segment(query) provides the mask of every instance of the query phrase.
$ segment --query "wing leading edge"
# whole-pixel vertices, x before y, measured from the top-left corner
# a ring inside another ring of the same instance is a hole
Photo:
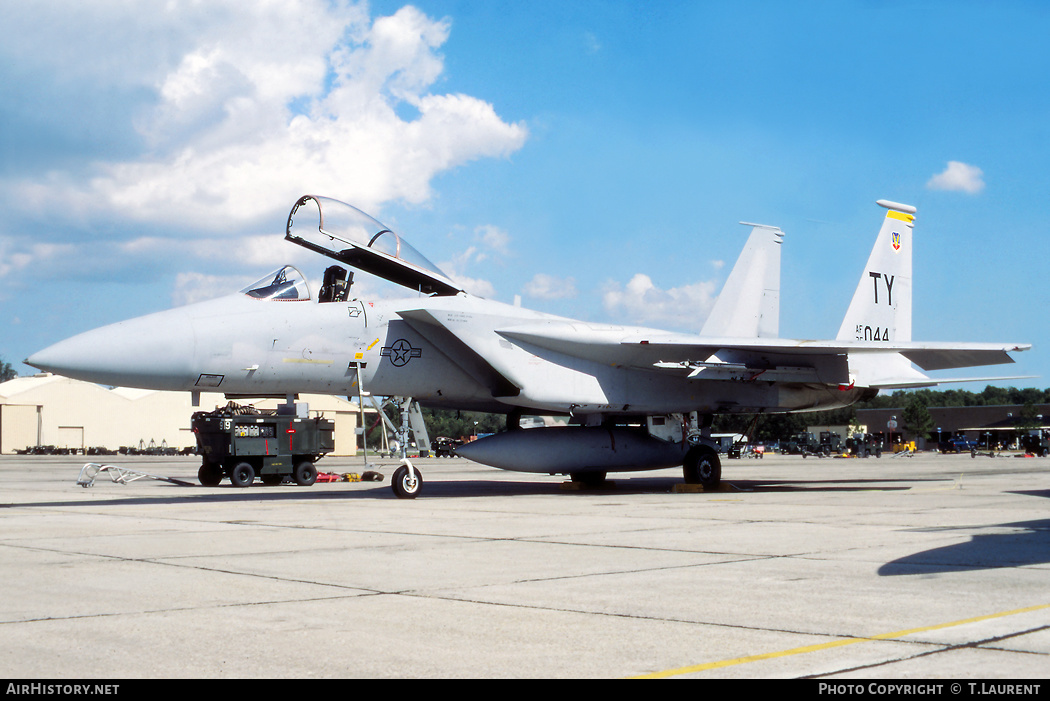
[[[1031,346],[1024,344],[909,342],[898,344],[886,344],[861,341],[725,338],[684,335],[625,335],[623,327],[610,327],[602,331],[592,326],[582,330],[578,324],[545,324],[501,329],[496,332],[511,340],[522,341],[568,355],[604,363],[613,363],[641,369],[665,368],[677,363],[707,363],[713,365],[730,362],[757,370],[769,369],[772,362],[787,367],[815,365],[820,357],[869,357],[884,360],[890,355],[902,356],[927,371],[1010,363],[1014,362],[1009,353],[1026,350]],[[848,381],[847,377],[835,381]]]

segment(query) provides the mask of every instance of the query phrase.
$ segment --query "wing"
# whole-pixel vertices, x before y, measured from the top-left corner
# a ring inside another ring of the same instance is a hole
[[[855,359],[879,362],[901,357],[927,371],[1010,363],[1014,362],[1009,353],[1028,349],[1031,345],[982,343],[946,343],[912,342],[895,344],[837,340],[821,341],[768,338],[719,338],[679,334],[626,332],[622,327],[581,329],[579,324],[545,324],[500,329],[497,333],[511,340],[598,362],[642,369],[688,370],[692,379],[753,379],[850,384],[850,363]],[[939,382],[913,372],[907,381],[935,384]]]

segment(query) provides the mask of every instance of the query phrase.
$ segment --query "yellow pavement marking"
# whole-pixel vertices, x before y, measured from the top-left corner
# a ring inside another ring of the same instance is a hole
[[[645,679],[665,678],[752,662],[807,653],[865,642],[897,638],[918,633],[944,629],[972,623],[1000,618],[1050,608],[1050,603],[991,614],[940,624],[863,637],[848,638],[785,650],[695,665],[645,674],[632,678]]]

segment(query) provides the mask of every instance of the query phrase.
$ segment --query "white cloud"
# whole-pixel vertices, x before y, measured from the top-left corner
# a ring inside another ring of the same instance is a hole
[[[588,31],[583,34],[583,38],[584,46],[588,54],[596,54],[600,52],[603,47],[597,37],[593,32]]]
[[[603,293],[603,303],[606,313],[616,318],[639,324],[663,326],[686,330],[700,330],[714,303],[716,284],[712,282],[701,282],[665,290],[656,287],[649,276],[639,273],[634,275],[624,288],[617,282],[608,283]]]
[[[103,0],[73,3],[26,2],[5,9],[5,40],[0,43],[0,65],[8,92],[20,98],[0,113],[0,129],[23,135],[24,150],[12,155],[0,177],[0,206],[6,214],[0,229],[0,307],[17,298],[22,306],[55,304],[38,290],[56,288],[78,300],[94,299],[101,284],[118,285],[125,298],[85,311],[76,320],[84,326],[112,321],[126,300],[134,299],[137,310],[187,303],[233,292],[283,263],[296,264],[305,275],[320,274],[317,255],[283,241],[283,223],[296,198],[306,193],[334,196],[376,214],[388,202],[426,203],[437,175],[476,159],[508,157],[529,138],[525,124],[503,119],[484,97],[467,95],[446,84],[443,48],[454,36],[452,23],[407,6],[387,17],[370,17],[366,1],[322,0],[170,2],[151,5]],[[490,298],[496,295],[492,265],[511,253],[511,237],[496,227],[480,227],[465,236],[470,251],[451,274],[470,291]],[[354,296],[405,294],[403,289],[359,273],[352,288]]]
[[[524,293],[531,297],[548,300],[572,298],[578,295],[574,277],[561,278],[543,273],[537,273],[523,288]]]
[[[168,35],[151,25],[144,31],[158,45],[150,51],[139,43],[137,13],[105,12],[94,18],[92,36],[106,35],[107,41],[83,39],[67,60],[75,62],[82,53],[95,66],[111,65],[128,42],[148,66],[124,69],[133,83],[153,92],[155,100],[143,102],[133,124],[148,149],[136,157],[99,163],[86,180],[53,172],[45,181],[13,183],[9,191],[37,206],[72,208],[83,216],[126,217],[137,221],[187,225],[219,232],[281,213],[306,191],[330,195],[370,210],[395,199],[419,204],[431,197],[430,182],[436,174],[478,158],[507,156],[523,146],[528,133],[524,125],[504,122],[487,101],[467,95],[432,93],[445,67],[438,49],[449,39],[450,22],[430,19],[411,5],[371,23],[363,6],[305,0],[297,3],[206,2],[207,14],[196,3],[166,5],[163,15],[172,28]],[[101,81],[101,70],[79,69],[86,79]]]
[[[455,274],[452,279],[470,294],[480,297],[490,299],[495,298],[497,293],[493,284],[489,281],[484,279],[468,277],[461,274]]]
[[[472,294],[487,298],[494,298],[496,294],[495,286],[488,280],[467,275],[465,271],[485,263],[487,271],[492,265],[502,263],[504,259],[510,255],[510,235],[498,227],[490,225],[481,225],[474,230],[473,243],[449,260],[437,264],[450,278]]]
[[[76,247],[70,244],[58,244],[43,242],[31,242],[18,241],[4,237],[0,237],[0,280],[16,272],[29,268],[47,269],[62,261],[76,258]]]
[[[509,245],[510,243],[510,237],[508,233],[498,227],[490,225],[484,225],[475,228],[475,238],[496,254],[503,257],[510,255]]]
[[[485,254],[479,251],[478,246],[471,246],[449,260],[441,262],[437,265],[452,280],[463,287],[469,293],[486,298],[493,298],[496,294],[495,287],[490,281],[465,274],[464,269],[484,259]]]
[[[302,271],[312,272],[317,266],[317,255],[287,243],[281,235],[263,234],[189,239],[157,236],[142,236],[124,241],[114,240],[95,240],[66,243],[31,243],[0,237],[0,279],[7,287],[25,284],[22,278],[28,273],[48,284],[68,283],[85,280],[96,283],[101,279],[114,279],[137,284],[151,277],[151,272],[162,267],[177,271],[185,266],[195,272],[176,272],[172,299],[179,305],[235,292],[259,277],[261,271],[276,269],[285,264],[298,265]],[[215,261],[221,261],[226,274],[214,275],[201,271],[214,265]],[[106,271],[102,278],[99,271]]]
[[[254,280],[255,276],[234,276],[212,275],[196,272],[184,272],[176,274],[172,296],[173,306],[180,306],[213,299],[227,295],[244,288]]]
[[[218,237],[191,239],[182,239],[171,237],[141,237],[118,244],[116,250],[121,259],[136,258],[143,261],[152,260],[185,260],[197,268],[209,261],[220,260],[226,261],[235,255],[235,267],[255,270],[277,268],[287,264],[299,266],[305,269],[316,266],[319,260],[315,254],[303,248],[289,244],[281,235],[266,234],[256,235],[249,234],[232,237]]]
[[[415,8],[407,5],[392,16],[378,18],[367,33],[357,42],[360,46],[350,49],[343,47],[335,53],[336,70],[343,80],[343,86],[349,95],[363,94],[366,98],[385,89],[397,98],[416,104],[420,96],[443,72],[442,58],[434,52],[449,39],[450,23],[446,20],[432,21]]]
[[[959,191],[974,195],[984,189],[983,172],[980,168],[957,161],[949,161],[945,170],[931,178],[926,184],[927,188],[936,190]]]

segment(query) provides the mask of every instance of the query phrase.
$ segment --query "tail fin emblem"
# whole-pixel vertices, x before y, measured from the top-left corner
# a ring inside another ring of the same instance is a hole
[[[900,234],[896,232],[892,232],[892,246],[895,251],[900,250],[901,246],[900,238]]]

